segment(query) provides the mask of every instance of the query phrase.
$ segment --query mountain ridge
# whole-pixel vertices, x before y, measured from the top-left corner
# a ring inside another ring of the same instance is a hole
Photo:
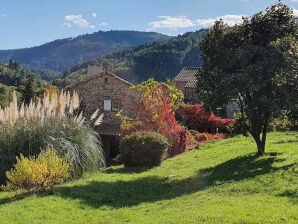
[[[7,62],[10,60],[15,60],[30,67],[37,68],[46,68],[62,72],[76,65],[97,57],[101,57],[108,54],[127,48],[148,43],[169,39],[172,37],[155,32],[130,31],[128,30],[112,30],[110,31],[98,31],[91,34],[86,34],[68,38],[58,39],[38,46],[16,49],[0,50],[0,62]]]
[[[159,81],[165,81],[173,78],[180,72],[183,67],[199,67],[203,64],[199,47],[199,43],[206,30],[202,29],[194,32],[188,32],[182,35],[177,36],[167,40],[142,45],[118,51],[100,58],[96,58],[84,63],[76,65],[72,68],[60,79],[56,80],[56,85],[63,86],[82,80],[86,77],[88,65],[103,65],[105,69],[116,74],[121,77],[135,83],[145,80],[149,78],[153,78]]]

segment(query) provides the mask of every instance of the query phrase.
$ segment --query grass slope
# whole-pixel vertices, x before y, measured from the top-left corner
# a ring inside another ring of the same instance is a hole
[[[160,167],[149,170],[136,169],[126,169],[121,166],[110,167],[101,172],[90,174],[83,179],[65,184],[56,188],[53,195],[35,195],[22,198],[14,198],[14,193],[0,192],[0,223],[141,223],[298,223],[298,133],[270,133],[268,140],[268,152],[272,154],[261,158],[254,157],[255,146],[251,139],[239,136],[200,147],[199,149],[166,161]]]

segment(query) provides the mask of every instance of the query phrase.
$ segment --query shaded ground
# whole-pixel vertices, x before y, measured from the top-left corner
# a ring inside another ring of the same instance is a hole
[[[238,157],[212,167],[200,170],[197,175],[179,180],[170,180],[170,178],[163,178],[156,176],[148,176],[129,181],[118,180],[114,182],[106,181],[92,181],[84,185],[68,187],[61,187],[56,189],[56,193],[62,197],[66,197],[80,200],[87,205],[94,207],[109,206],[117,208],[134,206],[146,202],[153,202],[162,200],[173,199],[179,196],[196,192],[230,182],[236,183],[238,181],[252,179],[257,176],[279,171],[285,172],[287,170],[296,166],[297,164],[293,163],[279,167],[272,166],[273,163],[280,162],[285,160],[278,157],[270,157],[263,159],[259,159],[254,155],[247,155]],[[118,168],[112,171],[108,169],[107,173],[133,173],[132,169]],[[297,197],[296,193],[291,192],[280,195],[290,197]]]

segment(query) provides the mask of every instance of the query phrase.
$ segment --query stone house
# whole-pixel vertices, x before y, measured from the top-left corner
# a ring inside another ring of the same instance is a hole
[[[199,68],[197,67],[184,67],[180,72],[174,79],[174,82],[178,89],[182,91],[184,95],[184,99],[185,103],[194,104],[203,104],[203,103],[199,98],[197,94],[197,75],[199,72]],[[217,115],[230,118],[233,117],[234,113],[239,112],[239,107],[236,101],[235,101],[228,104],[218,108],[215,112]]]
[[[195,104],[196,103],[201,103],[201,102],[196,92],[197,84],[197,79],[196,75],[198,74],[199,70],[199,68],[197,67],[185,67],[180,72],[173,80],[178,89],[179,89],[183,92],[184,96],[185,103]]]
[[[136,94],[130,88],[133,84],[107,71],[104,71],[94,74],[95,69],[93,68],[85,80],[69,85],[64,89],[71,91],[75,91],[79,94],[81,102],[81,106],[84,112],[84,117],[89,118],[99,108],[99,114],[104,114],[103,123],[94,129],[99,133],[102,140],[104,149],[106,154],[107,161],[112,159],[119,153],[119,145],[120,125],[115,116],[122,109],[128,108],[131,103],[131,98]],[[124,115],[125,111],[123,111]]]

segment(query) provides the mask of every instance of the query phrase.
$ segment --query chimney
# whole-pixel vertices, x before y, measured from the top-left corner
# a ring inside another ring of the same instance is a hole
[[[88,65],[87,72],[87,77],[93,76],[99,74],[103,72],[103,66],[101,65]]]

